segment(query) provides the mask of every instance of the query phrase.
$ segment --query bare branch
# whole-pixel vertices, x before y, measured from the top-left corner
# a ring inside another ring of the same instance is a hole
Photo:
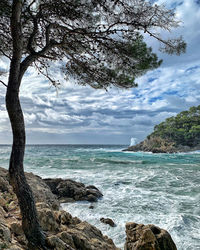
[[[1,79],[0,82],[1,83],[6,87],[7,87],[7,83],[6,85]]]
[[[43,75],[45,77],[51,82],[53,86],[57,88],[60,84],[60,82],[53,79],[50,75],[48,71],[48,66],[47,68],[46,64],[41,61],[39,61],[42,66],[42,67],[44,71],[42,71],[40,67],[35,63],[34,64],[39,73]]]
[[[1,54],[6,57],[10,60],[11,60],[11,56],[10,56],[7,54],[1,49],[0,50],[0,54]]]

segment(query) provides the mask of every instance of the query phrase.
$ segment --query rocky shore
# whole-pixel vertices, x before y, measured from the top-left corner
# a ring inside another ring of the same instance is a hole
[[[137,152],[139,151],[157,153],[172,153],[185,152],[189,152],[193,151],[200,150],[200,145],[193,147],[191,147],[183,145],[178,145],[174,142],[166,139],[162,139],[161,137],[149,137],[151,138],[146,138],[145,140],[141,142],[136,145],[128,147],[129,148],[122,150],[124,151],[128,151]]]
[[[47,236],[47,241],[48,249],[61,250],[116,250],[118,249],[110,238],[102,234],[102,232],[94,226],[73,216],[67,212],[62,210],[59,210],[61,201],[69,201],[86,200],[90,202],[93,202],[102,197],[102,193],[94,186],[86,186],[81,183],[75,182],[71,180],[53,179],[48,179],[44,180],[38,176],[31,173],[26,173],[26,175],[28,182],[32,188],[36,203],[40,223]],[[12,188],[9,184],[8,171],[0,167],[0,249],[19,250],[28,250],[27,242],[21,227],[21,217],[16,196],[13,192]],[[175,250],[177,249],[169,234],[164,230],[152,225],[145,225],[133,223],[126,224],[126,232],[127,236],[124,249],[129,250]]]

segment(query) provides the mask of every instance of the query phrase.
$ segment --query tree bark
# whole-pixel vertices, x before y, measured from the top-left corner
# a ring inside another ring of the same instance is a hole
[[[21,0],[13,0],[11,22],[11,30],[13,41],[13,53],[10,66],[9,78],[8,83],[6,97],[6,106],[11,124],[13,136],[13,141],[12,150],[10,158],[9,169],[10,184],[12,185],[14,191],[17,196],[20,209],[22,217],[22,227],[27,239],[29,243],[29,249],[45,249],[45,241],[46,237],[39,224],[38,219],[37,212],[33,195],[30,187],[27,182],[25,177],[23,163],[24,159],[25,143],[25,128],[23,114],[20,103],[19,95],[19,91],[21,80],[23,75],[21,71],[21,64],[23,43],[22,38],[20,18],[21,14],[21,7],[22,3]]]
[[[25,177],[23,165],[25,145],[25,129],[23,115],[19,99],[19,92],[13,87],[17,85],[13,82],[9,82],[6,97],[6,105],[10,120],[12,128],[13,136],[13,142],[11,155],[10,159],[9,170],[10,183],[12,186],[14,191],[17,196],[22,216],[22,227],[27,239],[30,244],[30,248],[37,249],[41,248],[45,250],[45,236],[40,227],[39,223],[33,195],[30,187],[27,182]]]

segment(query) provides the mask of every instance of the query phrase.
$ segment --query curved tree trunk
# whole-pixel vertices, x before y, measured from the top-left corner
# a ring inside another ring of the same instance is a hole
[[[30,244],[30,248],[37,249],[45,249],[45,236],[40,227],[38,220],[37,213],[33,196],[31,189],[27,182],[25,177],[23,165],[25,145],[25,131],[24,120],[22,110],[20,105],[19,96],[19,92],[17,89],[20,83],[11,82],[9,81],[6,97],[6,105],[10,120],[12,128],[13,136],[13,143],[11,155],[10,159],[9,170],[10,184],[12,185],[13,189],[17,196],[22,216],[22,227],[27,239]]]
[[[17,197],[21,212],[22,218],[22,227],[30,246],[29,245],[29,249],[45,249],[45,236],[39,225],[37,213],[33,196],[31,189],[26,180],[23,166],[25,146],[25,128],[23,114],[20,103],[19,96],[19,90],[22,78],[25,71],[21,69],[21,64],[23,48],[23,36],[21,28],[21,18],[22,0],[12,0],[12,12],[10,25],[11,29],[11,33],[13,42],[13,52],[10,67],[9,77],[6,96],[6,106],[9,116],[11,124],[13,135],[13,143],[9,167],[9,172],[10,182]]]

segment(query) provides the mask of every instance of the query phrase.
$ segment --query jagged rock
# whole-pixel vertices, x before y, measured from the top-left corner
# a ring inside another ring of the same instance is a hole
[[[171,237],[169,233],[165,230],[158,227],[154,225],[149,225],[137,224],[133,222],[130,222],[126,224],[126,236],[127,234],[126,242],[124,248],[126,250],[177,250],[176,246]]]
[[[76,248],[74,244],[73,238],[72,235],[71,235],[65,231],[62,232],[56,235],[62,240],[62,241],[69,245],[74,249]]]
[[[54,209],[57,210],[59,209],[59,203],[56,197],[51,191],[51,190],[48,185],[44,182],[42,178],[31,173],[26,173],[26,177],[29,184],[30,185],[33,192],[34,196],[36,202],[44,202]]]
[[[17,222],[13,222],[10,224],[10,228],[11,232],[15,234],[16,235],[22,235],[23,233],[23,232],[22,228],[21,223]]]
[[[102,223],[110,225],[111,227],[115,227],[116,225],[112,219],[108,218],[100,218],[100,220]]]
[[[102,250],[117,250],[117,249],[112,240],[105,236],[103,236],[100,230],[86,222],[82,222],[72,227],[67,229],[67,233],[69,233],[72,237],[76,249],[87,250],[97,250],[95,249]]]
[[[41,226],[44,231],[57,232],[59,231],[59,225],[56,220],[56,217],[54,215],[53,210],[46,208],[42,208],[44,209],[38,209],[38,218]]]
[[[31,187],[36,202],[44,202],[54,209],[59,209],[59,203],[56,197],[51,191],[51,190],[47,184],[42,180],[42,178],[31,173],[25,173],[28,182]],[[5,193],[6,201],[11,207],[9,208],[14,209],[15,207],[13,206],[17,205],[16,195],[14,193],[10,184],[9,183],[8,171],[6,169],[0,168],[0,192]]]
[[[102,234],[100,230],[86,222],[84,222],[65,211],[59,211],[54,209],[54,200],[58,205],[59,203],[55,196],[51,192],[50,188],[45,184],[41,178],[32,174],[28,174],[29,182],[34,189],[34,194],[37,201],[36,205],[38,212],[39,221],[43,229],[47,234],[48,249],[61,250],[117,250],[117,249],[112,240]],[[17,200],[8,181],[8,171],[0,168],[1,183],[7,184],[7,190],[3,184],[2,186],[1,193],[3,208],[0,204],[0,249],[7,247],[7,249],[14,250],[29,250],[25,236],[21,229],[21,218],[18,205]],[[169,234],[164,230],[151,225],[140,225],[133,223],[129,223],[127,226],[127,236],[126,249],[143,250],[177,250]],[[70,192],[74,193],[82,199],[88,199],[88,195],[93,195],[100,192],[93,186],[85,187],[85,185],[80,183],[77,185],[70,180],[74,187],[69,188]],[[141,245],[145,247],[153,245],[154,248],[141,248]],[[60,186],[65,188],[65,183]],[[85,196],[80,197],[83,193]],[[62,192],[66,192],[64,188]]]
[[[31,185],[36,201],[36,209],[37,207],[39,221],[43,229],[47,234],[48,249],[61,250],[78,250],[82,249],[93,250],[113,250],[117,249],[112,240],[105,236],[95,227],[86,222],[82,222],[79,218],[75,217],[65,211],[55,210],[53,205],[55,201],[58,205],[59,203],[55,195],[53,195],[49,187],[41,178],[32,174],[26,174],[30,185]],[[7,184],[7,190],[3,184],[1,194],[0,216],[0,249],[7,246],[7,249],[19,250],[23,249],[29,250],[28,243],[22,230],[21,223],[21,218],[16,195],[13,193],[12,188],[9,184],[8,179],[8,171],[4,169],[0,168],[0,175],[2,183]],[[77,183],[70,180],[71,185],[69,189],[79,198],[83,195],[86,195],[82,199],[86,198],[90,195],[102,194],[93,186],[85,187],[85,185],[81,183]],[[65,193],[65,183],[63,182],[60,186],[61,190],[63,188],[62,192]]]
[[[2,244],[4,242],[6,244],[11,242],[11,233],[7,225],[4,224],[4,222],[0,221],[0,244]]]
[[[9,250],[24,250],[24,249],[16,245],[13,245],[9,247]]]
[[[86,186],[82,183],[78,182],[68,179],[64,180],[59,178],[55,179],[44,179],[45,182],[50,188],[53,193],[58,196],[58,197],[62,202],[65,201],[71,201],[76,200],[74,201],[82,200],[86,200],[92,202],[96,202],[99,198],[103,196],[101,192],[94,186]]]
[[[59,211],[55,213],[56,219],[57,222],[64,225],[71,225],[69,224],[73,223],[73,218],[70,213],[69,213],[65,211],[61,210],[62,211]]]
[[[1,220],[5,220],[4,219],[6,215],[6,214],[5,210],[3,208],[3,206],[2,208],[0,204],[0,216]]]
[[[53,235],[54,236],[47,237],[47,243],[49,248],[50,246],[50,249],[59,250],[74,250],[74,248],[73,248],[67,244],[58,237]]]

